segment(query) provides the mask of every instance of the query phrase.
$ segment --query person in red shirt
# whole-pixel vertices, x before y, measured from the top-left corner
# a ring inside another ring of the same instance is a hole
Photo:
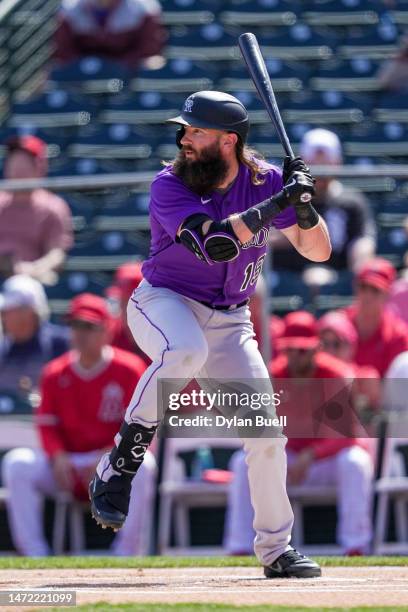
[[[66,253],[73,244],[72,216],[68,204],[60,197],[46,189],[38,188],[30,190],[13,192],[0,190],[0,278],[6,278],[15,274],[29,275],[44,284],[55,284],[66,257]],[[31,135],[10,137],[5,143],[5,157],[3,167],[4,179],[18,181],[22,179],[43,179],[47,174],[48,169],[47,158],[47,144],[38,137]]]
[[[112,303],[115,314],[112,324],[113,329],[111,345],[136,354],[145,362],[146,366],[150,365],[151,361],[136,343],[127,323],[127,309],[129,300],[134,290],[144,278],[141,271],[142,266],[142,262],[130,262],[124,264],[118,268],[115,274],[113,283],[106,291],[106,297]]]
[[[376,412],[379,407],[381,392],[381,386],[379,373],[374,367],[366,365],[365,366],[357,365],[354,360],[357,346],[358,338],[356,330],[353,324],[344,312],[337,311],[333,312],[328,312],[319,319],[318,326],[321,348],[327,353],[348,364],[352,369],[354,374],[352,391],[353,393],[353,401],[355,408],[361,413],[364,411],[368,417],[368,411]]]
[[[382,258],[374,258],[367,262],[360,270],[356,278],[354,303],[344,310],[357,331],[358,339],[354,361],[361,366],[371,366],[376,368],[381,377],[383,377],[394,358],[400,353],[408,349],[408,326],[387,308],[386,304],[390,290],[396,276],[395,268],[386,260]]]
[[[88,500],[87,487],[101,455],[110,447],[134,390],[134,386],[145,370],[145,364],[136,356],[109,345],[111,317],[104,299],[91,294],[81,294],[71,302],[67,318],[72,330],[72,350],[53,360],[44,368],[41,386],[41,402],[36,414],[40,445],[39,449],[15,448],[5,456],[3,464],[3,478],[8,491],[7,508],[13,541],[20,554],[34,556],[48,555],[50,551],[43,532],[42,519],[42,500],[45,495],[52,496],[64,490],[79,500]],[[114,541],[113,550],[116,554],[139,554],[147,552],[146,539],[148,535],[156,468],[154,458],[150,454],[148,462],[139,472],[132,490],[130,520]]]
[[[65,63],[87,56],[95,56],[118,62],[133,70],[139,68],[143,61],[161,53],[166,37],[166,33],[161,21],[161,4],[155,0],[63,0],[58,15],[58,25],[55,35],[55,51],[54,56],[57,62]]]
[[[336,438],[318,437],[303,438],[290,436],[286,447],[288,462],[287,480],[289,485],[336,485],[338,492],[338,540],[346,555],[367,553],[372,536],[371,509],[373,466],[371,457],[359,439],[340,435]],[[281,388],[282,379],[296,379],[293,384],[285,385],[290,398],[283,406],[288,418],[287,436],[295,429],[290,426],[291,409],[297,410],[298,405],[307,417],[312,409],[313,402],[308,406],[308,396],[307,383],[295,384],[302,379],[309,380],[313,394],[329,380],[345,384],[352,373],[349,366],[332,356],[319,350],[319,342],[316,319],[309,313],[300,311],[288,314],[284,319],[285,332],[278,342],[281,353],[270,365],[270,371],[275,383],[275,389]],[[233,554],[249,551],[253,533],[251,525],[252,515],[248,506],[249,495],[244,458],[240,451],[233,457],[231,465],[234,475],[229,498],[225,544],[228,551]],[[313,384],[313,379],[321,379],[321,385]]]

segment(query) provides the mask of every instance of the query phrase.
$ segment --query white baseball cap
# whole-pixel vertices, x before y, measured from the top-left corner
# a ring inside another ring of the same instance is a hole
[[[40,282],[26,275],[14,275],[6,280],[2,287],[2,292],[0,295],[0,309],[2,311],[25,306],[33,309],[37,314],[41,320],[46,320],[49,316],[49,309],[46,295],[43,287]]]
[[[336,134],[328,130],[320,128],[316,128],[305,133],[300,144],[300,155],[306,160],[314,157],[316,153],[323,153],[326,157],[328,162],[335,164],[336,163],[341,163],[342,159],[342,149],[340,140]]]

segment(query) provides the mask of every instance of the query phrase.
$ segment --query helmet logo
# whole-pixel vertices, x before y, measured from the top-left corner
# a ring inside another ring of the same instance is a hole
[[[191,98],[187,98],[184,105],[184,112],[192,112],[192,109],[194,102],[195,101]]]

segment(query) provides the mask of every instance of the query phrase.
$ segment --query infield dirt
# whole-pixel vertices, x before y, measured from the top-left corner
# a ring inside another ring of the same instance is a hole
[[[408,567],[325,567],[321,578],[305,580],[294,579],[286,580],[266,580],[260,568],[242,567],[214,568],[126,569],[0,570],[0,589],[68,589],[77,591],[77,604],[98,602],[123,603],[141,602],[177,603],[181,602],[218,603],[241,605],[272,604],[308,606],[347,607],[361,605],[408,606]],[[17,608],[1,608],[16,612]],[[27,611],[27,607],[21,609]]]

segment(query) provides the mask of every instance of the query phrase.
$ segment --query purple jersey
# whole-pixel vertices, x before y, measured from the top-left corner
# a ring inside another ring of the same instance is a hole
[[[142,272],[145,278],[155,287],[165,287],[190,298],[216,305],[230,305],[242,302],[253,294],[265,258],[269,228],[263,228],[247,243],[242,246],[239,256],[234,261],[217,263],[209,265],[199,259],[183,245],[175,242],[177,231],[185,219],[195,213],[206,214],[215,221],[220,221],[235,213],[240,213],[272,196],[282,189],[282,174],[280,169],[265,162],[261,163],[268,171],[264,174],[265,182],[261,185],[253,185],[250,172],[246,165],[240,164],[238,176],[228,191],[223,192],[214,191],[206,196],[200,197],[185,186],[181,180],[171,172],[171,166],[167,167],[156,176],[151,185],[150,216],[151,226],[151,247],[149,259],[143,264]],[[289,207],[274,219],[273,226],[282,230],[297,223],[294,208]]]

